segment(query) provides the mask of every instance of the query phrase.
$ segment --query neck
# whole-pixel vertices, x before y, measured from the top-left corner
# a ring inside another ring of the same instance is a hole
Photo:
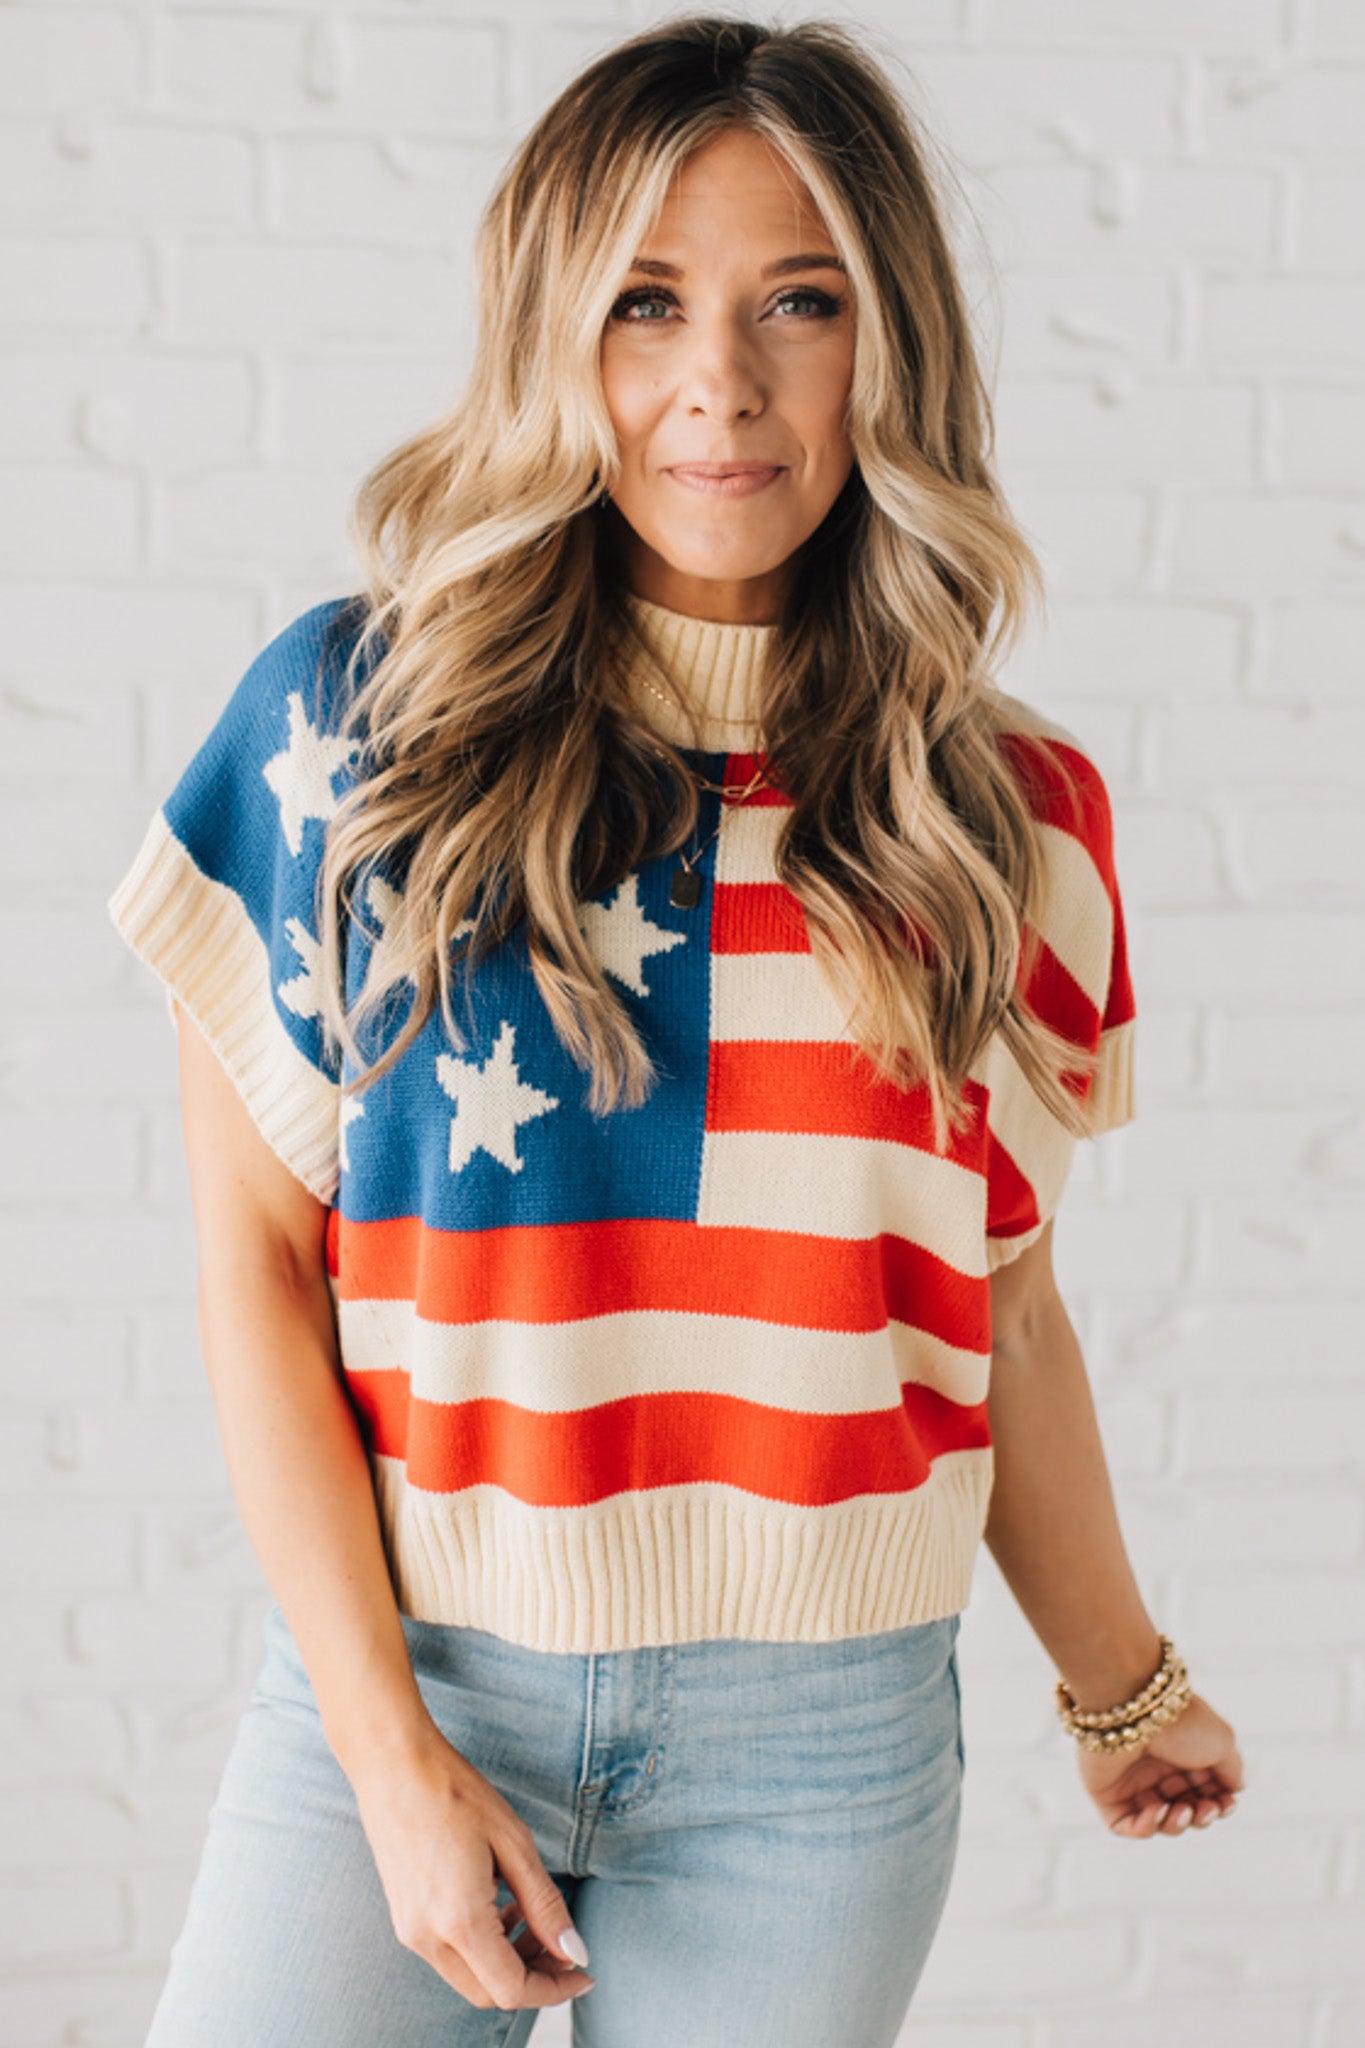
[[[630,684],[634,706],[655,730],[675,744],[709,751],[745,753],[761,751],[760,694],[764,664],[777,629],[773,624],[739,624],[699,618],[680,613],[628,592],[627,605],[645,643],[645,653],[631,665]]]

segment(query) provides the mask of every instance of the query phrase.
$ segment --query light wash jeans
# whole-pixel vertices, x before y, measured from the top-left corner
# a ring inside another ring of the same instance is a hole
[[[526,1822],[587,1946],[596,1987],[570,2002],[574,2048],[890,2048],[899,2032],[945,1905],[957,1845],[964,1756],[954,1616],[830,1643],[703,1640],[598,1654],[539,1653],[478,1630],[402,1619],[422,1698],[447,1739],[495,1785]],[[475,2007],[396,1937],[350,1783],[330,1751],[304,1664],[277,1602],[264,1613],[265,1655],[210,1812],[206,1843],[145,2048],[522,2048],[543,2010]]]

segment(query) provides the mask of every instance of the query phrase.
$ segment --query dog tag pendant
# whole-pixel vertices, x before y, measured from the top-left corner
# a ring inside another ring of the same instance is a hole
[[[695,908],[700,899],[701,877],[698,868],[681,865],[674,870],[670,883],[669,900],[673,907],[684,909]]]

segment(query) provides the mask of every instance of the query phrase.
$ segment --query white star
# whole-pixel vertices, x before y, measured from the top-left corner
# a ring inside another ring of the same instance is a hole
[[[348,1130],[351,1123],[365,1114],[365,1103],[354,1096],[341,1098],[340,1107],[339,1145],[341,1168],[346,1171],[350,1170],[350,1161],[348,1149]]]
[[[380,935],[374,942],[366,969],[365,986],[384,986],[389,978],[385,957],[385,951],[389,930],[402,899],[401,892],[377,873],[371,875],[366,893],[367,906],[380,923]]]
[[[264,763],[261,773],[278,800],[282,830],[291,854],[297,857],[301,849],[303,822],[310,817],[328,820],[338,808],[339,798],[332,788],[332,778],[348,761],[356,745],[354,740],[320,731],[308,722],[301,693],[293,690],[288,696],[289,744]]]
[[[384,954],[390,931],[403,898],[403,893],[378,873],[373,873],[365,893],[368,906],[380,925],[380,932],[373,944],[365,973],[365,988],[373,982],[376,987],[384,987],[389,979],[389,970]],[[467,916],[455,927],[453,936],[457,938],[472,930],[475,921]],[[417,984],[415,977],[410,974],[401,978]]]
[[[278,997],[285,1007],[302,1019],[320,1016],[321,943],[298,917],[291,916],[285,919],[285,930],[296,955],[302,963],[301,971],[277,985]]]
[[[480,1147],[513,1172],[522,1172],[525,1162],[516,1152],[516,1132],[520,1125],[559,1106],[558,1099],[521,1080],[513,1058],[514,1025],[504,1018],[487,1064],[483,1068],[445,1053],[436,1055],[435,1066],[440,1085],[458,1106],[450,1125],[449,1166],[452,1173],[462,1170]]]
[[[654,954],[667,951],[686,942],[687,931],[660,927],[647,917],[640,902],[637,875],[633,873],[622,880],[608,906],[593,901],[579,906],[579,923],[599,963],[640,997],[649,994],[642,972],[644,960]]]

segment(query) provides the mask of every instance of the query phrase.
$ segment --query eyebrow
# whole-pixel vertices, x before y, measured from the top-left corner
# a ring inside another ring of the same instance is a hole
[[[806,252],[786,256],[765,267],[760,274],[766,279],[812,269],[829,269],[847,276],[847,268],[838,256],[825,252]],[[631,269],[666,278],[679,279],[683,276],[682,270],[676,266],[657,260],[637,257],[632,260]]]

